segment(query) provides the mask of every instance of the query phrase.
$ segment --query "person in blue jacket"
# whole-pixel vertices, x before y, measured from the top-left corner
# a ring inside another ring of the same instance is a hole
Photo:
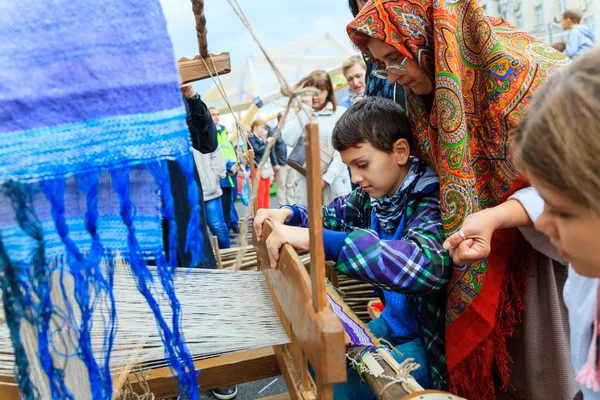
[[[566,49],[562,52],[571,59],[575,59],[587,51],[593,48],[596,38],[596,32],[590,27],[581,24],[583,13],[580,9],[566,9],[562,15],[561,20],[562,29],[569,31],[566,44]]]

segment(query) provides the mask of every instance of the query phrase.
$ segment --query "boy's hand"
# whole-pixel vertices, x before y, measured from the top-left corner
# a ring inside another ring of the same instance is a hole
[[[253,223],[256,234],[257,239],[261,241],[262,233],[262,229],[264,221],[268,219],[272,221],[274,225],[275,224],[284,224],[292,215],[292,211],[288,208],[283,208],[279,209],[259,209],[254,219]]]
[[[277,268],[280,254],[280,250],[283,245],[287,243],[291,245],[296,249],[301,250],[309,250],[309,233],[308,229],[280,224],[274,224],[272,233],[267,239],[266,243],[271,267],[273,268]]]

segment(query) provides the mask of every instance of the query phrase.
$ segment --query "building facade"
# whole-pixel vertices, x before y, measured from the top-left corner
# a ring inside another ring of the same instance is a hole
[[[563,31],[560,25],[560,18],[564,10],[571,8],[579,8],[583,10],[585,16],[581,23],[591,27],[597,31],[600,26],[600,0],[479,0],[487,15],[504,18],[510,23],[533,35],[540,40],[549,44],[566,41],[567,32]]]

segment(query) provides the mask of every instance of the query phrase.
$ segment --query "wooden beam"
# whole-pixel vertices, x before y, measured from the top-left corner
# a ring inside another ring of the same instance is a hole
[[[315,371],[320,383],[331,384],[342,382],[346,380],[345,346],[344,332],[341,322],[328,306],[324,311],[316,312],[312,304],[311,281],[307,271],[296,252],[289,244],[283,246],[280,253],[279,267],[275,269],[268,267],[269,263],[268,253],[265,243],[272,230],[273,225],[268,220],[264,223],[262,239],[257,246],[258,258],[273,294],[290,325],[294,335]]]
[[[197,379],[201,390],[210,390],[216,388],[258,380],[280,375],[281,373],[272,347],[229,354],[221,356],[197,361],[194,363],[196,370],[202,370]],[[177,382],[173,377],[169,367],[165,367],[143,371],[143,375],[156,399],[175,397],[179,395]],[[129,380],[137,394],[143,394],[143,391],[137,383],[136,375],[130,375]]]
[[[361,376],[369,386],[378,400],[393,400],[402,399],[408,394],[400,383],[395,383],[389,386],[390,380],[383,378],[377,378],[373,375],[364,371]],[[377,363],[383,368],[385,376],[396,376],[396,372],[385,362],[382,360]]]
[[[465,399],[449,393],[435,390],[426,390],[416,393],[410,394],[403,398],[403,400],[461,400],[465,400]]]
[[[274,351],[285,383],[288,390],[288,395],[291,400],[304,400],[303,392],[300,389],[302,378],[298,374],[299,372],[294,364],[294,361],[285,346],[274,346]],[[307,392],[310,388],[303,387],[303,390]]]
[[[223,265],[220,250],[218,243],[218,238],[215,236],[213,236],[212,239],[214,252],[216,257],[217,265],[217,269],[223,269]]]
[[[256,400],[291,400],[289,393],[284,393],[276,395],[275,395],[258,399]]]
[[[0,376],[0,399],[5,400],[20,400],[20,394],[14,378],[10,377]]]
[[[320,156],[320,145],[318,127],[318,123],[313,116],[306,127],[306,174],[308,198],[308,215],[310,239],[309,245],[311,258],[311,272],[310,270],[311,279],[312,301],[315,312],[324,311],[328,305],[325,286],[326,282],[326,273],[323,240],[322,199],[322,176]]]
[[[230,55],[228,52],[224,52],[218,55],[214,55],[204,58],[204,60],[199,56],[194,57],[193,59],[181,58],[177,63],[182,84],[190,83],[196,81],[208,78],[215,75],[223,75],[231,72]]]

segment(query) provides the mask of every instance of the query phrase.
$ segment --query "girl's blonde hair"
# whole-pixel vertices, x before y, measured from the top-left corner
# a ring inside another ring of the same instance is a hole
[[[600,48],[595,48],[576,61],[553,74],[536,94],[522,121],[515,142],[515,154],[528,173],[547,183],[579,203],[594,211],[600,212]]]
[[[363,59],[362,56],[356,55],[355,55],[346,59],[343,63],[341,68],[342,72],[342,73],[345,77],[347,71],[351,68],[358,64],[359,65],[364,69],[366,70],[366,64]]]

